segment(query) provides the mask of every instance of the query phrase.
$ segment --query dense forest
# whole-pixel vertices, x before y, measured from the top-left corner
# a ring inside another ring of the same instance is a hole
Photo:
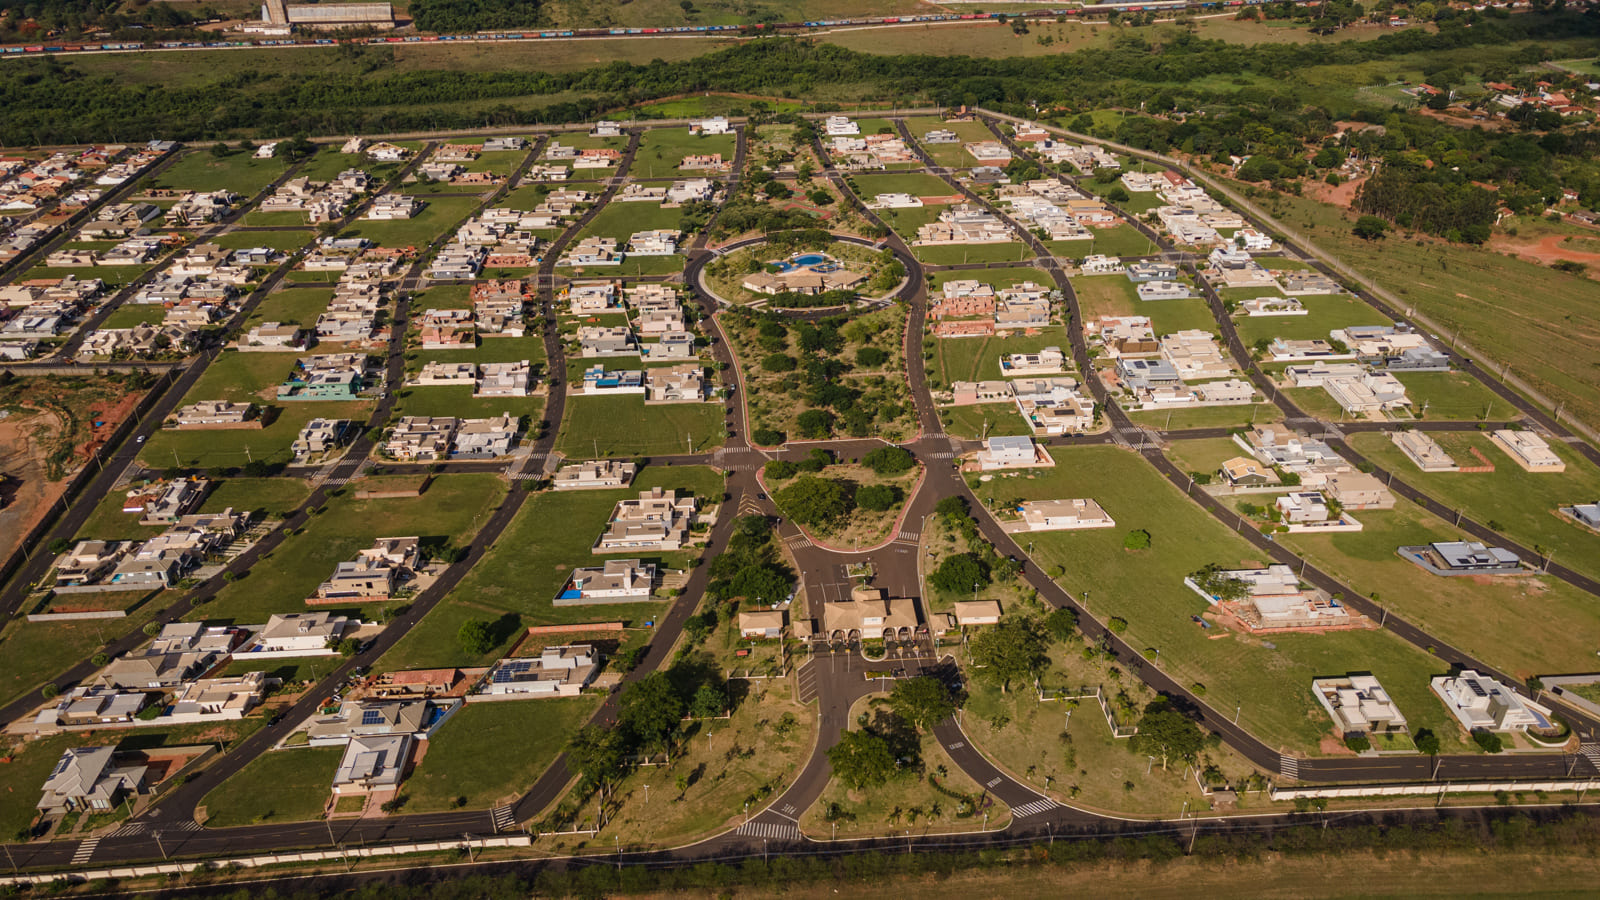
[[[209,6],[182,7],[172,3],[125,4],[119,0],[0,0],[0,42],[14,42],[38,39],[47,34],[79,35],[99,31],[108,32],[119,39],[134,40],[150,39],[154,36],[188,36],[198,33],[190,26],[216,17],[216,12]]]
[[[414,0],[408,8],[417,29],[424,32],[451,33],[470,33],[478,31],[532,27],[546,24],[541,17],[541,0]]]

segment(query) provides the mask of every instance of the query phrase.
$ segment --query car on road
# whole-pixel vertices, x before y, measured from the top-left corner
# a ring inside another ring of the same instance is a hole
[[[146,439],[146,435],[141,435],[136,438],[136,444],[143,444]]]

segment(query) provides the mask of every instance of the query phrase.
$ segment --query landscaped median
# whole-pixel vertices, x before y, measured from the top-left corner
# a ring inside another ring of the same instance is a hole
[[[775,505],[797,525],[814,545],[840,552],[858,552],[878,549],[894,539],[900,530],[907,507],[924,480],[926,469],[902,448],[886,446],[868,453],[858,462],[837,460],[830,451],[818,448],[803,462],[771,461],[757,478],[771,494]]]

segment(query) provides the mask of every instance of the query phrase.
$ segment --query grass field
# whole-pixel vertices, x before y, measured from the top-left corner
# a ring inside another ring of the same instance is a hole
[[[1396,377],[1405,385],[1415,414],[1428,420],[1484,420],[1511,417],[1516,413],[1508,402],[1496,396],[1472,376],[1462,371],[1440,372],[1396,373]]]
[[[1329,333],[1333,330],[1352,325],[1378,325],[1393,324],[1379,312],[1353,296],[1327,296],[1302,300],[1308,312],[1302,316],[1285,316],[1235,317],[1235,325],[1242,341],[1248,349],[1261,339],[1283,338],[1287,340],[1329,339]],[[1251,297],[1272,295],[1268,292],[1251,292]]]
[[[214,157],[209,151],[204,150],[187,154],[151,182],[151,186],[206,192],[226,189],[249,199],[286,171],[287,167],[283,160],[276,158],[257,160],[250,153],[238,152],[222,158]]]
[[[1447,642],[1521,678],[1540,673],[1592,671],[1597,647],[1594,635],[1600,634],[1600,610],[1591,596],[1549,577],[1468,578],[1434,576],[1395,554],[1397,546],[1467,539],[1462,532],[1402,499],[1392,511],[1358,511],[1352,514],[1366,526],[1361,532],[1332,535],[1283,534],[1279,539],[1401,616]]]
[[[980,498],[996,500],[1092,497],[1118,522],[1115,528],[1088,532],[1042,533],[1028,536],[1035,544],[1034,560],[1043,567],[1060,565],[1066,573],[1059,581],[1077,597],[1087,592],[1090,612],[1100,620],[1117,615],[1129,623],[1124,637],[1135,646],[1160,649],[1161,668],[1184,684],[1204,683],[1206,702],[1216,708],[1242,706],[1241,724],[1270,745],[1312,753],[1331,724],[1307,688],[1312,678],[1332,672],[1371,671],[1383,681],[1414,727],[1431,727],[1451,744],[1458,728],[1429,691],[1427,680],[1448,667],[1384,631],[1273,635],[1272,647],[1257,639],[1198,628],[1189,618],[1206,611],[1206,603],[1181,584],[1184,576],[1210,563],[1231,567],[1261,565],[1260,553],[1165,482],[1136,455],[1118,449],[1093,447],[1057,451],[1055,469],[995,479],[976,488]],[[1128,529],[1145,529],[1152,537],[1152,548],[1132,553],[1121,548]]]
[[[703,452],[722,445],[725,439],[724,408],[720,402],[649,405],[640,397],[568,397],[566,413],[555,448],[571,457],[652,455]]]
[[[324,809],[330,797],[333,778],[345,748],[341,746],[291,749],[266,752],[250,762],[206,796],[202,802],[208,816],[206,824],[212,827],[303,821],[322,818]]]
[[[996,140],[994,135],[982,122],[946,122],[936,117],[913,117],[906,120],[908,130],[924,152],[932,158],[935,164],[948,168],[971,167],[979,164],[964,147],[964,143]],[[958,137],[961,143],[947,144],[930,144],[923,140],[924,134],[935,129],[953,131]]]
[[[455,228],[478,206],[480,201],[474,197],[432,197],[427,200],[423,210],[414,217],[407,220],[380,221],[358,220],[341,232],[341,236],[368,238],[387,248],[423,247],[439,236]]]
[[[658,229],[677,229],[683,213],[677,209],[667,209],[655,204],[639,202],[622,202],[608,204],[584,227],[579,238],[595,236],[614,238],[620,245],[624,245],[635,232]]]
[[[912,251],[918,260],[929,265],[957,265],[969,263],[1014,262],[1023,263],[1035,258],[1033,252],[1027,244],[1016,242],[1001,243],[912,246]]]
[[[998,289],[1010,287],[1030,281],[1048,288],[1054,285],[1053,279],[1045,272],[1036,268],[1023,266],[1017,267],[959,271],[931,274],[927,276],[927,282],[930,292],[952,281],[961,280],[975,281],[993,286]]]
[[[332,573],[337,563],[349,559],[381,536],[417,535],[426,543],[463,546],[504,495],[504,485],[497,477],[485,474],[439,475],[420,498],[357,500],[345,495],[331,499],[306,525],[255,564],[244,577],[224,587],[214,600],[195,609],[188,618],[244,623],[263,623],[271,613],[304,611],[304,600]]]
[[[903,193],[918,197],[946,197],[959,193],[939,177],[921,172],[905,172],[890,174],[856,174],[848,177],[857,194],[865,201],[870,202],[877,194],[894,193]]]
[[[1121,257],[1134,256],[1143,256],[1160,251],[1159,247],[1152,248],[1152,241],[1131,225],[1122,224],[1109,228],[1090,228],[1094,239],[1087,241],[1081,240],[1066,242],[1070,253],[1077,259],[1096,254]]]
[[[288,252],[300,248],[311,241],[313,233],[309,231],[233,230],[210,238],[210,242],[228,249],[249,249],[259,247],[267,247]]]
[[[725,162],[732,163],[736,148],[736,137],[732,135],[690,135],[686,127],[664,128],[649,129],[643,136],[629,173],[634,178],[656,178],[686,175],[678,168],[685,156],[692,155],[721,154]]]
[[[278,290],[268,295],[246,321],[248,326],[270,321],[299,324],[308,328],[314,327],[318,317],[326,310],[333,296],[332,288],[303,287]],[[290,361],[294,358],[284,354],[262,353],[263,358]]]
[[[1122,274],[1073,277],[1071,282],[1084,322],[1090,322],[1102,316],[1147,316],[1157,337],[1183,330],[1198,329],[1220,335],[1220,329],[1206,301],[1198,296],[1185,299],[1145,301],[1139,299],[1137,285]]]
[[[471,704],[460,710],[428,741],[427,754],[402,787],[407,812],[441,811],[455,808],[484,809],[507,801],[527,790],[563,750],[569,738],[590,718],[602,699],[600,694],[582,697]]]
[[[1421,472],[1384,434],[1352,434],[1348,440],[1356,450],[1445,505],[1449,506],[1529,547],[1542,547],[1554,552],[1558,563],[1593,577],[1600,577],[1600,535],[1557,513],[1558,507],[1600,499],[1600,470],[1559,441],[1549,445],[1567,463],[1564,474],[1533,474],[1522,469],[1484,435],[1476,433],[1436,434],[1435,439],[1461,466],[1481,465],[1470,450],[1475,449],[1497,467],[1493,473]]]
[[[115,309],[104,321],[100,327],[104,329],[114,329],[131,328],[141,324],[158,324],[164,321],[166,312],[164,306],[157,304],[143,304],[124,302]]]
[[[486,418],[508,414],[515,417],[528,417],[536,425],[546,404],[542,396],[473,398],[473,387],[465,385],[452,386],[423,386],[402,388],[397,394],[399,415],[412,416],[449,416],[463,418]]]
[[[1351,235],[1353,216],[1331,206],[1306,199],[1273,195],[1266,206],[1290,226],[1303,230],[1323,247],[1397,294],[1402,300],[1437,323],[1447,341],[1457,334],[1476,349],[1480,359],[1497,370],[1503,365],[1563,406],[1566,414],[1600,426],[1600,356],[1594,336],[1600,333],[1600,283],[1479,248],[1451,245],[1431,240],[1407,240],[1401,234],[1374,244]],[[1529,296],[1542,298],[1538,304],[1527,303]]]
[[[1244,426],[1278,420],[1282,417],[1277,407],[1269,403],[1225,406],[1197,407],[1184,409],[1136,411],[1128,413],[1129,418],[1137,424],[1175,430],[1197,428]]]
[[[1215,475],[1226,460],[1245,455],[1237,443],[1230,438],[1206,438],[1201,439],[1173,441],[1168,445],[1165,455],[1184,471],[1207,473]]]
[[[647,467],[639,473],[632,487],[613,491],[544,492],[528,499],[494,547],[452,592],[382,658],[378,667],[388,670],[423,667],[484,665],[508,651],[524,625],[623,621],[632,629],[660,616],[668,604],[656,602],[595,606],[554,606],[552,600],[566,582],[572,568],[600,565],[602,558],[591,553],[592,546],[604,530],[617,500],[637,498],[638,492],[657,485],[689,491],[706,503],[720,503],[723,481],[713,470],[700,467]],[[466,653],[455,639],[462,623],[473,618],[506,623],[499,631],[500,645],[480,658]],[[642,554],[642,558],[667,568],[683,569],[690,555],[686,552]]]
[[[31,623],[22,618],[15,618],[0,629],[0,703],[9,702],[25,694],[92,655],[112,640],[152,619],[159,610],[174,599],[159,592],[144,597],[142,604],[130,610],[127,617],[114,620],[93,620]],[[142,600],[139,592],[129,592],[125,597],[114,602],[132,604]]]

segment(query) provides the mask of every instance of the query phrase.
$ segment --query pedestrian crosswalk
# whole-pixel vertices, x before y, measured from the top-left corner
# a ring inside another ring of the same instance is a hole
[[[802,534],[786,537],[783,542],[792,550],[812,547],[814,546],[810,540]]]
[[[1281,756],[1280,761],[1280,772],[1287,777],[1294,778],[1299,778],[1299,759],[1289,756]]]
[[[794,824],[786,822],[775,822],[753,821],[741,825],[735,832],[740,835],[775,840],[796,841],[801,838],[800,830]]]
[[[1047,812],[1060,806],[1056,801],[1048,798],[1041,798],[1037,800],[1012,807],[1013,818],[1023,818]]]
[[[496,832],[514,830],[517,825],[515,813],[510,805],[506,805],[495,808],[492,812],[492,816]]]
[[[1579,751],[1595,768],[1597,772],[1600,772],[1600,744],[1588,743],[1584,743],[1580,745]]]
[[[934,459],[946,460],[954,458],[956,454],[952,452],[936,452],[927,454],[929,458]]]
[[[897,539],[903,541],[914,543],[920,541],[920,531],[907,530],[903,530],[899,532]]]
[[[101,838],[96,837],[87,839],[80,843],[71,861],[73,865],[78,866],[88,863],[99,843]]]
[[[111,833],[110,837],[134,837],[153,832],[155,829],[152,823],[146,822],[133,822],[124,825]],[[201,831],[203,826],[191,820],[187,820],[172,824],[166,824],[161,827],[162,832],[178,832]]]

